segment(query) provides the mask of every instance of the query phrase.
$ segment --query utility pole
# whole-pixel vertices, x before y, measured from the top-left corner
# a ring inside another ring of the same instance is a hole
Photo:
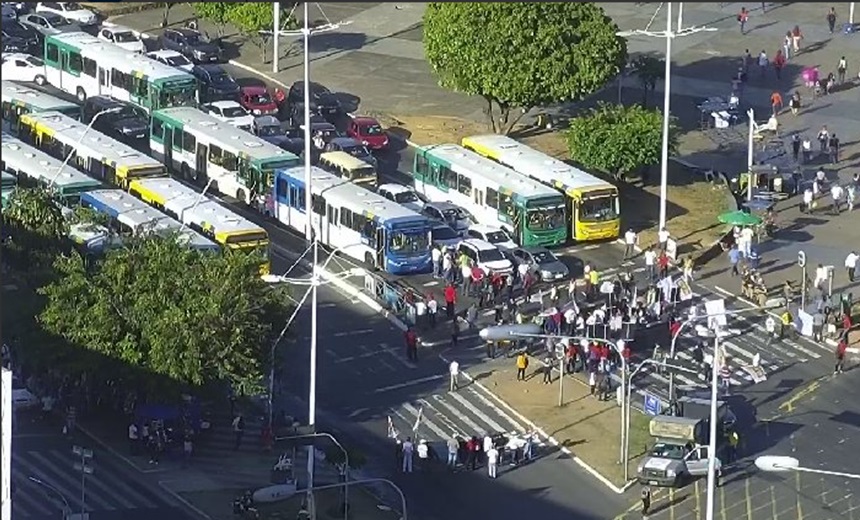
[[[93,451],[74,444],[72,450],[73,454],[79,458],[79,462],[74,463],[74,469],[80,472],[81,476],[81,509],[79,515],[70,515],[69,520],[89,520],[89,516],[87,511],[85,499],[86,499],[86,477],[93,474],[94,470],[93,466],[90,464],[93,458]]]
[[[273,2],[273,21],[272,40],[273,40],[272,73],[279,73],[279,49],[280,27],[280,2]]]

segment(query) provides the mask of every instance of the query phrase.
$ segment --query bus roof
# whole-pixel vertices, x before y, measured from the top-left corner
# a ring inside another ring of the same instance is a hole
[[[559,196],[558,192],[506,167],[455,144],[445,144],[426,147],[422,148],[428,153],[450,164],[451,168],[459,173],[470,172],[472,177],[479,177],[488,183],[499,186],[500,191],[510,190],[513,195],[528,199]]]
[[[181,232],[181,241],[197,249],[217,249],[218,245],[188,228],[183,228],[182,224],[120,189],[105,189],[86,192],[81,195],[82,202],[88,205],[98,212],[103,213],[132,228],[136,234],[140,232],[154,232],[160,235],[170,232]]]
[[[394,223],[405,221],[428,222],[425,217],[375,193],[344,180],[335,175],[319,169],[313,169],[311,188],[313,194],[324,197],[328,204],[345,208],[381,223],[389,222]],[[285,176],[293,179],[303,186],[305,185],[304,167],[295,167],[276,171],[277,177]]]
[[[78,155],[97,158],[112,165],[116,168],[123,167],[130,169],[157,168],[165,168],[162,164],[149,156],[92,129],[85,124],[57,112],[43,112],[45,113],[21,115],[21,121],[28,124],[33,124],[40,130],[66,145],[76,150]]]
[[[7,168],[22,173],[44,185],[51,183],[60,190],[75,188],[90,189],[96,189],[102,186],[100,182],[84,174],[72,166],[67,164],[60,175],[56,175],[62,165],[62,161],[58,160],[6,133],[2,133],[2,160]]]
[[[275,145],[257,137],[246,131],[221,121],[210,115],[191,107],[173,107],[155,111],[152,117],[160,117],[181,126],[195,136],[206,135],[209,140],[223,149],[239,156],[248,158],[253,161],[290,160],[298,163],[299,158]]]
[[[234,234],[265,233],[264,229],[250,221],[205,196],[200,200],[200,193],[172,178],[164,177],[162,178],[145,178],[133,180],[129,188],[139,191],[179,217],[181,221],[209,230],[216,236]]]
[[[80,107],[75,104],[44,92],[7,80],[2,80],[2,101],[10,103],[14,105],[30,107],[38,112],[51,111],[55,111],[64,112],[68,110],[80,112]]]
[[[144,78],[151,82],[176,81],[183,80],[194,81],[194,77],[190,74],[164,64],[140,54],[122,48],[112,43],[104,41],[84,32],[70,32],[46,36],[45,41],[46,45],[52,42],[64,47],[71,48],[79,52],[82,57],[88,57],[96,61],[103,68],[114,68],[126,74]]]
[[[332,152],[327,152],[320,155],[320,161],[326,161],[334,165],[344,168],[349,171],[358,170],[364,168],[373,168],[373,166],[343,151],[334,151]]]
[[[570,190],[599,189],[614,188],[613,185],[597,177],[534,149],[507,136],[488,134],[467,137],[463,139],[463,145],[504,165],[520,173],[546,184],[551,185],[571,195]]]

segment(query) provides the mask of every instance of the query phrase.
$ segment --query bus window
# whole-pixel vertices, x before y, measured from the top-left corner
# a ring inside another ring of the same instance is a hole
[[[598,198],[592,198],[584,199],[578,206],[578,218],[580,221],[593,222],[607,221],[615,219],[618,217],[616,210],[616,197],[600,197]]]
[[[395,255],[405,255],[425,253],[429,250],[429,240],[426,231],[405,232],[397,231],[392,231],[388,233],[388,250]]]

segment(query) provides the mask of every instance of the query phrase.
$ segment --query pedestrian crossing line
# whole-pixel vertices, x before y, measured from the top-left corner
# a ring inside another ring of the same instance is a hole
[[[431,415],[439,419],[446,425],[451,425],[452,431],[461,431],[462,429],[457,427],[454,421],[447,415],[440,411],[431,403],[425,399],[420,399],[419,402],[424,409],[424,415],[418,423],[428,420]],[[464,425],[471,430],[472,426],[468,424]],[[432,424],[432,419],[430,419],[428,425]],[[444,430],[442,438],[444,438],[445,433]],[[454,415],[456,418],[457,414],[455,411]],[[451,431],[446,434],[450,435]]]
[[[434,395],[433,399],[440,407],[444,408],[455,417],[459,417],[469,428],[469,431],[474,432],[483,432],[487,429],[479,426],[466,415],[454,408],[449,404],[439,395]]]
[[[101,494],[106,490],[100,484],[100,479],[95,478],[95,472],[99,472],[98,467],[93,464],[95,468],[94,474],[85,476],[85,501],[91,510],[115,510],[119,509]],[[80,493],[81,478],[76,475],[71,475],[68,470],[64,471],[59,468],[52,462],[37,452],[29,452],[28,456],[33,458],[38,463],[37,467],[51,468],[56,478],[62,479],[74,489],[76,483]],[[119,496],[115,496],[118,502],[122,503],[121,508],[131,508],[131,504],[125,501]],[[73,465],[71,457],[69,461],[69,466]]]
[[[456,392],[449,392],[448,396],[452,398],[468,410],[475,416],[491,427],[493,431],[498,432],[508,431],[508,429],[499,424],[490,417],[479,410]]]
[[[517,421],[510,417],[505,411],[488,400],[482,393],[469,388],[465,389],[479,401],[499,416],[499,418],[507,422],[512,429],[511,432],[520,435],[527,433],[527,429]],[[500,431],[506,430],[505,428]]]
[[[429,428],[440,438],[447,438],[445,437],[451,433],[447,433],[436,425],[432,420],[428,420],[425,416],[421,421],[418,421],[418,426],[426,425]],[[412,404],[407,402],[402,404],[402,406],[406,411],[414,416],[414,421],[417,421],[421,414],[419,412]],[[410,423],[409,420],[404,418],[411,431],[415,423],[414,422]],[[449,424],[451,432],[455,432],[457,429],[453,424]]]
[[[14,497],[16,518],[20,516],[26,517],[31,516],[34,512],[38,516],[43,516],[52,515],[61,510],[63,506],[62,501],[57,497],[50,496],[49,491],[30,481],[28,475],[24,475],[15,465],[12,465],[11,472],[12,480],[15,484],[17,491]]]

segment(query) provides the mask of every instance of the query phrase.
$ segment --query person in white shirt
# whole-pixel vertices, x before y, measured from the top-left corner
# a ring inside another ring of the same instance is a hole
[[[860,257],[855,251],[851,251],[846,257],[844,265],[848,276],[849,282],[854,283],[857,269],[858,260]]]
[[[440,246],[434,246],[431,251],[431,255],[433,266],[433,272],[435,278],[441,278],[442,274],[442,261],[443,253]]]
[[[447,440],[447,451],[448,455],[447,462],[447,466],[452,469],[456,468],[457,463],[458,459],[459,447],[459,442],[455,434],[451,434],[453,435]]]
[[[633,256],[635,246],[638,240],[638,237],[631,227],[625,234],[625,249],[624,260],[626,260]]]
[[[834,184],[831,189],[832,204],[833,212],[838,215],[840,211],[840,206],[842,199],[843,193],[843,189],[839,184]]]
[[[765,328],[768,336],[767,345],[770,345],[773,340],[777,338],[777,325],[775,320],[772,316],[768,316],[765,323]]]
[[[856,188],[854,184],[850,184],[845,188],[847,207],[847,211],[853,211],[856,197]]]
[[[494,446],[492,439],[489,435],[485,435],[483,439],[483,444],[482,446],[485,457]]]
[[[802,147],[802,151],[803,161],[807,162],[811,159],[812,147],[811,141],[808,137],[804,137],[801,147]]]
[[[499,453],[497,449],[493,446],[491,446],[490,450],[486,451],[487,462],[488,470],[488,474],[491,479],[497,478],[497,472]]]
[[[424,323],[427,313],[427,306],[425,302],[421,299],[417,299],[414,304],[415,307],[416,321],[419,327],[423,327]]]
[[[527,263],[523,262],[518,265],[517,269],[519,277],[521,283],[524,281],[529,270],[529,266]]]
[[[428,316],[431,328],[435,327],[436,323],[438,308],[438,303],[435,298],[431,294],[426,303]]]
[[[459,372],[459,364],[456,360],[452,360],[449,366],[449,372],[450,378],[449,391],[453,392],[459,388],[458,380]]]
[[[644,253],[644,260],[646,268],[646,273],[650,282],[653,282],[656,272],[656,261],[657,255],[653,248],[649,247]]]
[[[803,193],[803,210],[807,213],[812,213],[813,209],[813,204],[814,194],[811,188],[806,188]]]
[[[128,431],[128,438],[131,455],[137,455],[139,451],[139,430],[136,424],[132,422],[129,424]]]
[[[740,233],[739,248],[741,253],[745,258],[749,258],[752,248],[752,244],[754,236],[754,232],[752,228],[747,226],[742,229]]]
[[[419,468],[426,471],[429,458],[429,448],[425,440],[423,439],[419,441],[416,450],[418,455],[419,463]]]
[[[670,237],[670,234],[665,227],[658,230],[658,240],[661,250],[666,251],[667,243]]]
[[[408,438],[402,443],[402,471],[405,473],[411,473],[413,466],[413,456],[414,446],[412,442],[410,437],[406,437]]]
[[[821,264],[820,263],[816,269],[815,274],[814,285],[817,289],[822,290],[824,282],[826,282],[828,278],[828,269]]]

